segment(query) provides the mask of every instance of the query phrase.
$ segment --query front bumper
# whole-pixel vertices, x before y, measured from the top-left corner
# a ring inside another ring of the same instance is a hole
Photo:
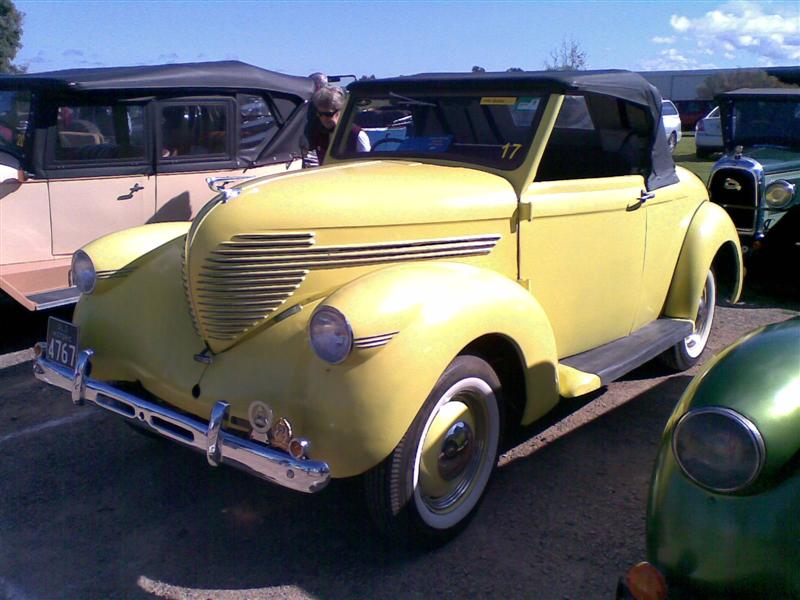
[[[80,405],[86,401],[128,419],[135,420],[148,430],[206,454],[209,464],[216,466],[224,463],[271,482],[294,490],[309,493],[320,491],[330,480],[330,467],[323,461],[295,459],[286,453],[231,434],[222,430],[222,425],[227,416],[229,405],[222,401],[215,402],[208,423],[181,414],[89,377],[92,349],[83,350],[79,353],[74,371],[47,359],[42,344],[37,348],[33,369],[37,379],[71,392],[73,403]]]

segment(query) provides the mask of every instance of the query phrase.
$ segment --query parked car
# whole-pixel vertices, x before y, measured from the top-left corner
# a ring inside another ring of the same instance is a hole
[[[173,440],[204,452],[212,465],[225,463],[292,490],[318,492],[333,478],[362,477],[369,511],[381,530],[404,541],[443,542],[465,526],[483,498],[507,427],[536,422],[562,398],[587,394],[659,354],[679,370],[695,363],[708,343],[718,284],[738,298],[742,278],[741,255],[734,225],[693,174],[675,166],[667,149],[658,92],[637,74],[617,71],[423,75],[355,82],[322,168],[245,182],[220,192],[190,223],[151,225],[100,238],[75,254],[71,276],[83,293],[71,323],[52,320],[47,342],[37,346],[36,376],[71,393],[74,402],[88,401]],[[353,140],[365,122],[390,124],[368,152],[359,152]],[[365,118],[386,111],[391,118]]]
[[[674,150],[681,138],[681,120],[677,109],[671,101],[667,100],[662,100],[662,119],[666,134],[667,141],[670,152],[674,152]]]
[[[796,318],[749,333],[706,364],[691,383],[668,421],[654,470],[647,510],[647,562],[635,566],[620,581],[617,597],[639,600],[662,600],[668,598],[800,598],[800,523],[795,512],[800,501],[800,409],[800,319]]]
[[[312,87],[310,79],[278,74],[237,61],[73,70],[0,77],[0,290],[30,310],[42,309],[75,302],[80,292],[67,281],[72,253],[91,240],[114,231],[148,223],[189,219],[211,197],[204,181],[206,176],[277,173],[299,166],[300,140]]]
[[[707,158],[713,153],[723,151],[723,145],[721,125],[720,111],[719,107],[715,107],[706,116],[697,122],[695,132],[696,156],[699,158]]]
[[[693,131],[697,122],[707,114],[714,106],[713,100],[674,100],[674,103],[680,114],[683,131]]]
[[[778,256],[800,244],[800,196],[795,192],[800,179],[800,89],[783,89],[741,89],[718,96],[721,112],[722,133],[726,154],[713,165],[708,184],[711,200],[720,205],[727,211],[736,225],[744,248],[749,251],[762,249],[771,246]]]

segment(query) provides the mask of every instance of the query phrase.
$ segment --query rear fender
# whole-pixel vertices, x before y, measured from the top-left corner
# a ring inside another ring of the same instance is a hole
[[[738,234],[730,218],[721,207],[710,202],[703,202],[697,209],[688,228],[672,279],[665,305],[664,313],[667,317],[694,319],[697,313],[699,302],[708,271],[711,267],[717,254],[726,246],[729,250],[728,254],[733,257],[734,265],[729,265],[733,274],[733,283],[730,301],[734,303],[738,300],[741,292],[743,279],[743,262]]]
[[[346,316],[354,332],[355,342],[352,354],[341,365],[331,365],[314,356],[309,367],[307,397],[315,422],[323,424],[326,431],[339,430],[357,443],[347,444],[338,436],[326,436],[321,430],[314,440],[320,456],[338,455],[336,477],[359,474],[382,461],[397,446],[444,369],[470,342],[488,334],[502,335],[514,344],[525,375],[526,395],[523,422],[531,422],[549,410],[558,400],[556,347],[549,321],[536,300],[515,282],[494,272],[463,264],[437,263],[392,267],[366,275],[339,289],[321,303],[336,308]],[[328,449],[318,447],[316,440],[337,445]],[[375,339],[386,342],[375,346]]]

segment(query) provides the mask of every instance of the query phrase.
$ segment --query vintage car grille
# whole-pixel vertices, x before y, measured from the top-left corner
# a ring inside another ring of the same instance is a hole
[[[722,168],[715,173],[710,183],[709,190],[711,200],[723,207],[730,216],[737,229],[747,232],[754,232],[758,201],[756,176],[751,172],[743,169],[731,168]]]
[[[500,234],[381,243],[330,246],[315,246],[315,234],[308,232],[294,233],[252,233],[240,234],[218,245],[205,260],[201,268],[193,297],[190,301],[198,327],[209,339],[228,341],[236,338],[272,314],[292,296],[311,271],[406,261],[473,256],[490,253],[500,239]],[[191,293],[186,280],[187,293]]]

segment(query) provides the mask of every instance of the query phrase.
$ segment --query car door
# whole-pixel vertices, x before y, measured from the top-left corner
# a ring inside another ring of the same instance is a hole
[[[530,291],[542,305],[552,324],[560,357],[578,353],[629,334],[636,314],[641,290],[645,240],[645,216],[640,199],[644,189],[644,180],[626,155],[636,154],[636,149],[628,147],[642,142],[628,124],[621,124],[619,113],[625,110],[613,99],[594,98],[591,103],[596,105],[595,114],[589,114],[587,99],[582,96],[566,96],[534,180],[522,194],[521,201],[531,213],[520,221],[520,279],[527,280]]]
[[[48,130],[44,160],[48,180],[52,234],[52,250],[54,255],[67,255],[92,240],[112,232],[146,223],[154,214],[156,192],[146,120],[146,101],[81,97],[56,101],[54,123]]]

